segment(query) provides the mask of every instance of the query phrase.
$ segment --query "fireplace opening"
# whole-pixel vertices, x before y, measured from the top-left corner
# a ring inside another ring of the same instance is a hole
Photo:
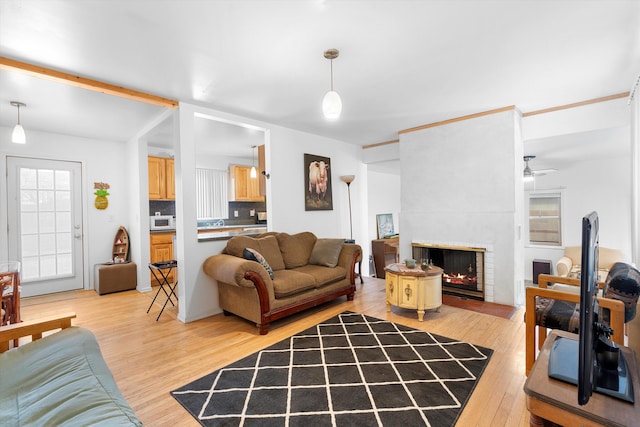
[[[428,262],[443,269],[442,286],[443,293],[451,294],[475,299],[484,301],[484,250],[476,248],[466,248],[437,245],[414,244],[412,246],[413,257],[419,262],[424,261]]]

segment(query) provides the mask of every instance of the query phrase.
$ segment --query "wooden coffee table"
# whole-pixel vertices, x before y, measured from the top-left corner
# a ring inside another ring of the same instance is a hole
[[[385,266],[386,297],[387,311],[391,311],[391,305],[417,310],[418,320],[423,321],[425,310],[430,309],[434,309],[438,310],[442,303],[442,278],[443,270],[438,267],[432,267],[427,270],[422,270],[420,267],[410,268],[403,264],[396,263]]]

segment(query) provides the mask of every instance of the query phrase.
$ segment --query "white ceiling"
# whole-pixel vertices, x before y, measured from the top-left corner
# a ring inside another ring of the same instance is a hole
[[[185,102],[192,103],[360,145],[397,139],[398,130],[514,104],[523,112],[572,103],[628,91],[640,69],[640,1],[508,0],[495,1],[445,0],[413,1],[301,0],[293,1],[131,0],[0,0],[0,55],[9,58]],[[0,126],[15,125],[16,111],[8,102],[14,99],[28,104],[20,113],[25,130],[39,130],[102,139],[126,141],[161,113],[160,108],[8,71],[0,71]],[[343,99],[343,113],[339,120],[331,122],[322,118],[321,99],[329,87],[329,61],[322,56],[327,48],[339,48],[340,57],[333,61],[334,87]]]

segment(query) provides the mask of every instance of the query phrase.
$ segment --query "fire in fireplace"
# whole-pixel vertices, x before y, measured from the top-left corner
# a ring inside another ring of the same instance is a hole
[[[483,278],[484,266],[484,250],[479,248],[462,247],[427,244],[420,244],[412,243],[414,259],[425,260],[436,266],[441,267],[444,271],[442,281],[443,292],[468,297],[475,299],[484,300]]]

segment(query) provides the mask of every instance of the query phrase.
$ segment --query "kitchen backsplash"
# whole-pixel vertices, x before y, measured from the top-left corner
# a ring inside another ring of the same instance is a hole
[[[229,202],[229,218],[224,218],[225,223],[232,225],[233,224],[245,224],[248,222],[256,222],[256,217],[255,213],[266,211],[266,202]],[[175,201],[160,201],[154,200],[149,202],[149,212],[152,217],[157,211],[162,215],[175,215]],[[254,213],[254,216],[249,215],[253,209]],[[238,211],[238,217],[234,215],[235,211]]]
[[[149,215],[154,216],[156,212],[160,212],[161,215],[175,215],[175,201],[150,200],[149,203]]]
[[[239,224],[256,221],[256,213],[259,212],[266,211],[266,202],[229,202],[229,218],[224,220],[228,225]],[[233,212],[238,211],[238,215],[236,218]],[[250,215],[252,209],[254,212],[254,216]]]

